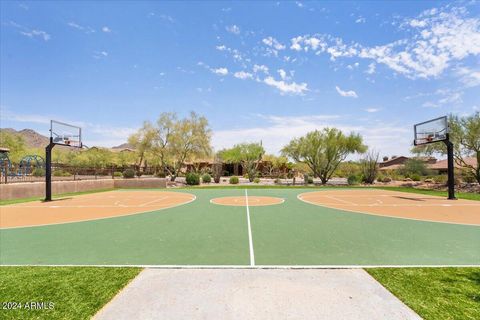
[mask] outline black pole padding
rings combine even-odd
[[[53,138],[50,138],[50,142],[46,149],[45,148],[46,154],[45,176],[46,188],[45,197],[45,201],[51,201],[52,199],[52,150],[55,145],[53,142]]]
[[[454,166],[454,146],[452,142],[451,142],[447,139],[445,143],[447,147],[447,152],[448,174],[448,199],[451,200],[456,200],[455,193],[455,187]]]

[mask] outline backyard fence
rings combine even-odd
[[[65,164],[54,163],[52,166],[52,181],[70,181],[87,180],[108,179],[123,178],[123,172],[127,169],[131,169],[137,174],[141,171],[141,175],[150,176],[154,174],[154,172],[148,168],[142,168],[140,171],[138,167],[132,166],[126,166],[122,167],[118,166],[102,167],[104,168],[86,167],[72,166]],[[0,184],[28,182],[38,182],[45,181],[45,167],[25,166],[5,163],[4,162],[0,169]]]

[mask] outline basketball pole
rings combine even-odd
[[[46,188],[45,197],[45,201],[52,201],[52,173],[51,169],[52,159],[52,150],[55,145],[53,142],[53,138],[51,137],[50,136],[50,141],[48,146],[47,146],[45,150],[46,152],[46,161],[45,176]]]
[[[448,199],[451,200],[456,200],[455,193],[455,188],[454,167],[454,147],[453,143],[449,140],[449,136],[447,133],[447,139],[443,142],[446,144],[447,150],[447,155],[448,177]]]

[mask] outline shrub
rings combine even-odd
[[[313,184],[314,182],[313,177],[310,177],[309,175],[308,180],[308,184]]]
[[[347,181],[349,185],[354,185],[359,183],[359,179],[358,179],[357,175],[350,175],[349,177],[348,175]]]
[[[421,180],[421,176],[419,174],[413,173],[415,174],[411,174],[410,177],[412,181],[419,181]]]
[[[143,174],[143,172],[139,170],[136,172],[136,175],[137,177],[141,177]]]
[[[32,173],[32,175],[36,177],[40,177],[45,176],[45,169],[41,168],[35,168]]]
[[[200,183],[200,176],[198,174],[194,173],[187,173],[186,176],[186,181],[187,185],[199,185]]]
[[[123,176],[125,178],[134,178],[135,174],[135,171],[133,169],[129,168],[125,170],[124,169]]]
[[[277,177],[274,181],[275,184],[280,184],[281,182],[282,181],[278,178]]]
[[[72,175],[69,172],[61,170],[56,170],[53,172],[53,176],[60,177],[67,177]]]
[[[255,178],[253,182],[258,184],[259,182],[260,184],[260,179],[259,178]]]
[[[208,174],[204,174],[202,177],[202,182],[205,183],[210,183],[212,179],[211,178],[210,174],[206,173]]]
[[[123,173],[122,175],[122,172],[115,171],[117,172],[114,172],[113,176],[116,177],[122,177]]]
[[[161,171],[159,173],[158,171],[155,175],[156,177],[161,178],[165,178],[166,176],[165,172]]]
[[[383,177],[381,181],[385,183],[388,183],[392,181],[392,178],[391,178],[387,176],[386,176],[384,177]]]
[[[232,176],[231,178],[230,176],[229,183],[232,184],[238,184],[239,182],[239,178],[236,176]]]

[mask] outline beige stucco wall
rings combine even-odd
[[[166,188],[166,179],[154,178],[145,178],[143,179],[114,179],[85,180],[79,181],[56,181],[52,182],[52,191],[53,195],[57,194],[70,193],[102,189],[123,188]],[[36,197],[43,197],[45,194],[45,182],[32,182],[30,183],[22,183],[0,184],[0,200],[5,200]]]

